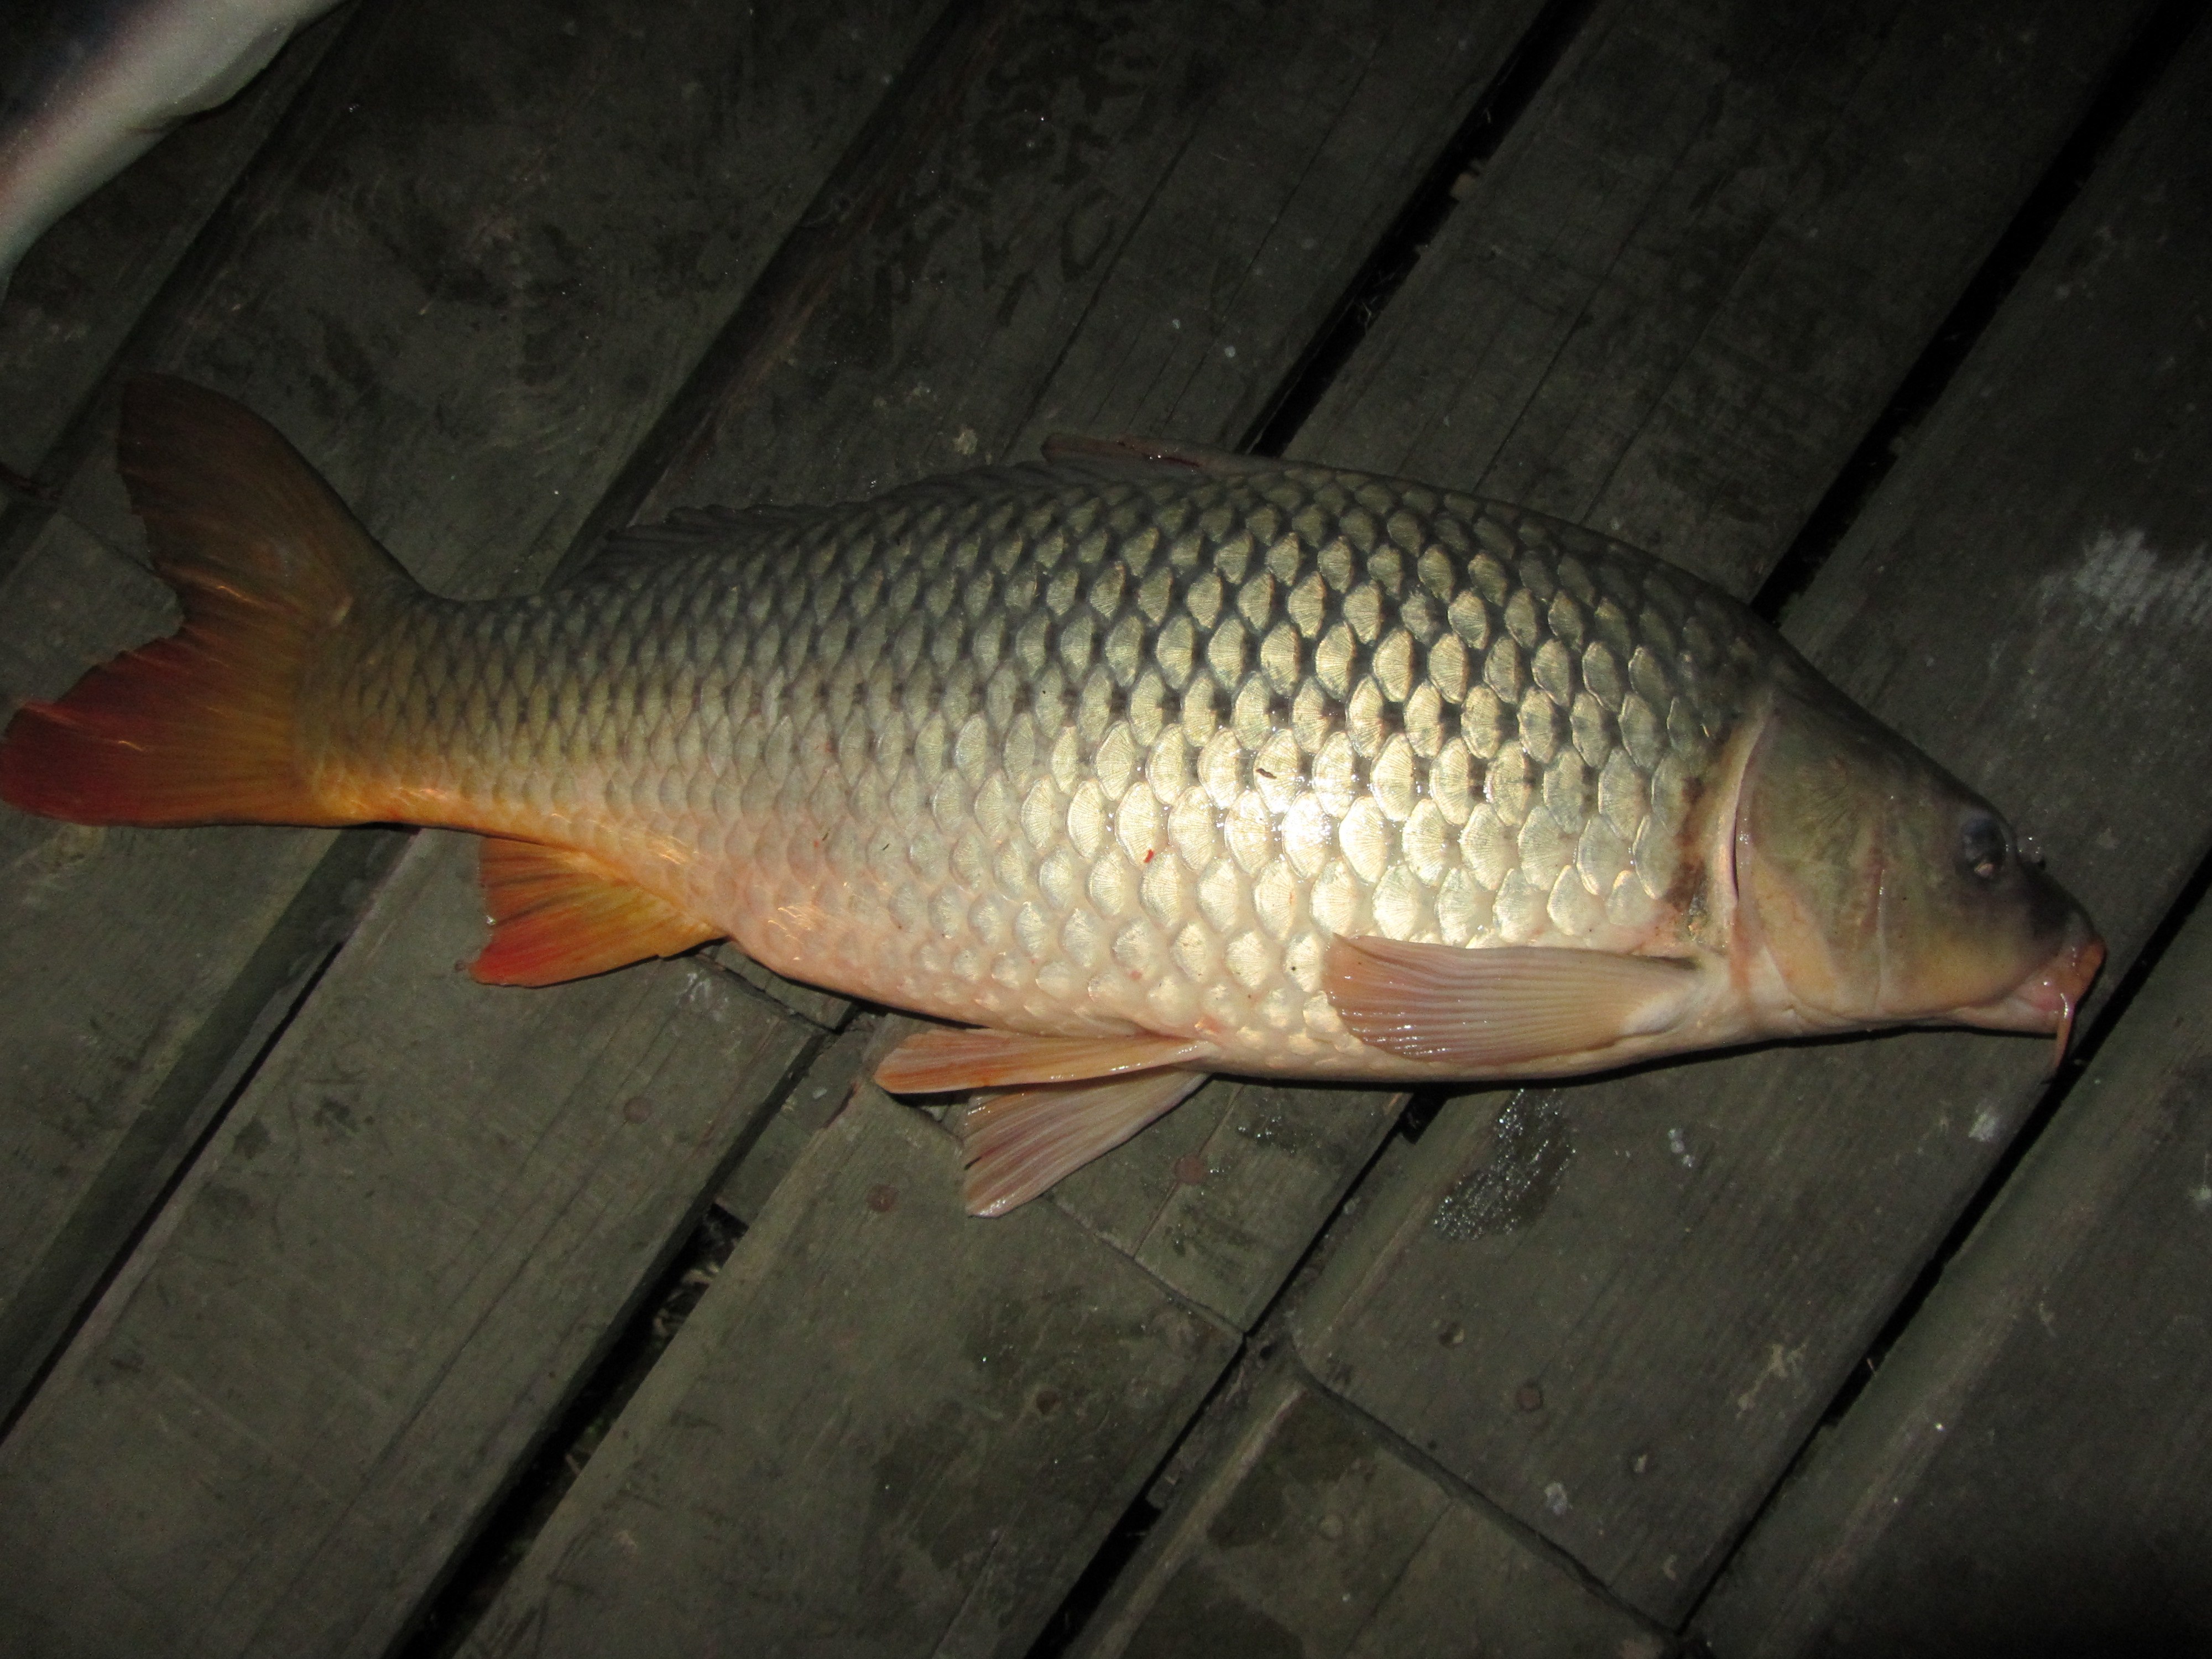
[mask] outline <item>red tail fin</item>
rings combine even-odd
[[[132,381],[125,395],[118,463],[148,532],[155,570],[178,591],[185,615],[181,630],[89,672],[60,702],[26,704],[0,740],[0,799],[26,811],[82,823],[155,824],[246,822],[329,823],[355,821],[316,799],[298,753],[295,713],[303,672],[349,617],[417,591],[404,572],[368,536],[332,491],[274,428],[233,401],[179,380],[150,376]]]

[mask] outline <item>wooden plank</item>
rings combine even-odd
[[[1933,1032],[1867,1043],[1754,1054],[1576,1088],[1501,1096],[1468,1097],[1441,1116],[1339,1251],[1302,1328],[1301,1349],[1318,1376],[1571,1553],[1625,1599],[1667,1623],[1679,1620],[2040,1092],[2046,1057],[2023,1044]],[[2212,694],[2212,665],[2199,647],[2202,544],[2212,467],[2212,338],[2202,325],[2209,200],[2195,149],[2212,76],[2212,50],[2200,39],[2102,168],[1784,629],[1844,689],[2022,816],[2126,963],[2203,854],[2212,807],[2203,733],[2172,714]]]
[[[726,1650],[790,1655],[1021,1654],[1236,1349],[1236,1336],[1044,1205],[987,1225],[964,1215],[951,1138],[869,1086],[811,1144],[635,1397],[463,1652],[473,1655],[659,1655]]]
[[[856,1089],[865,1083],[890,1047],[883,1039],[884,1027],[893,1023],[879,1014],[864,1013],[817,1054],[808,1070],[781,1098],[774,1115],[764,1122],[716,1195],[716,1204],[748,1227],[756,1224],[772,1192],[782,1182],[811,1139],[846,1107]]]
[[[673,1244],[677,1219],[702,1205],[701,1183],[817,1037],[707,964],[673,962],[533,994],[477,986],[461,970],[477,939],[471,837],[425,832],[161,1218],[0,1449],[0,1623],[43,1653],[382,1654],[506,1470],[512,1467]],[[413,984],[439,990],[393,1004],[394,1019],[369,1027],[351,1018],[356,994]]]
[[[1480,5],[1312,0],[1259,27],[1239,9],[1192,9],[1172,0],[1089,0],[1029,13],[1010,33],[1003,68],[973,91],[815,311],[805,341],[778,340],[766,366],[733,375],[731,398],[643,504],[643,515],[714,500],[828,501],[947,468],[1030,455],[1056,430],[1156,432],[1229,445],[1260,416],[1387,225],[1535,15],[1533,0]],[[1182,1291],[1233,1322],[1248,1322],[1271,1297],[1387,1129],[1395,1100],[1213,1084],[1070,1187],[1059,1200]]]
[[[1160,0],[1081,0],[1023,14],[992,82],[975,87],[811,318],[815,339],[744,381],[641,509],[647,519],[678,505],[758,498],[802,502],[1000,459],[1028,459],[1054,432],[1152,433],[1228,444],[1261,415],[1397,210],[1538,12],[1531,0],[1452,7],[1431,0],[1306,0],[1283,18],[1235,7],[1194,9]]]
[[[1053,1193],[1053,1200],[1178,1289],[1243,1328],[1249,1329],[1264,1312],[1326,1218],[1332,1216],[1394,1122],[1407,1097],[1398,1093],[1290,1087],[1258,1082],[1221,1080],[1210,1084],[1156,1129],[1072,1176]]]
[[[1074,1650],[1079,1659],[1209,1659],[1220,1655],[1346,1659],[1454,1653],[1509,1659],[1604,1655],[1618,1659],[1657,1659],[1671,1645],[1659,1634],[1599,1595],[1500,1521],[1412,1463],[1300,1376],[1285,1373],[1254,1392],[1239,1432],[1156,1526]]]
[[[1602,5],[1553,82],[1450,220],[1297,439],[1293,453],[1449,483],[1581,522],[1668,556],[1746,595],[1791,539],[2075,125],[2103,72],[2148,8],[1972,0],[1913,7],[1883,0],[1830,0],[1753,12],[1704,0]]]
[[[1824,1437],[1747,1539],[1696,1621],[1715,1652],[1730,1658],[1814,1653],[2201,1652],[2212,1642],[2212,1568],[2201,1541],[2212,1534],[2212,1413],[2203,1383],[2212,1372],[2212,1330],[2203,1316],[2212,1235],[2212,911],[2200,908],[2144,986],[2101,1053],[1833,1433]]]
[[[112,357],[329,51],[354,8],[346,8],[302,31],[243,94],[220,109],[188,122],[54,224],[20,263],[0,304],[0,462],[25,476],[39,471],[57,437],[105,373]],[[0,15],[0,64],[20,66],[47,8],[23,5]]]
[[[753,14],[714,6],[658,10],[644,33],[619,0],[592,0],[561,15],[521,0],[463,9],[404,1],[371,9],[319,79],[315,119],[293,124],[300,149],[266,163],[283,177],[250,224],[229,224],[196,286],[170,293],[136,342],[144,361],[224,386],[277,421],[397,553],[431,586],[461,593],[523,585],[544,573],[857,131],[927,20],[883,0]],[[53,1332],[80,1306],[70,1291],[105,1273],[197,1133],[197,1109],[232,1059],[295,994],[299,945],[278,939],[287,916],[312,941],[374,860],[325,834],[179,830],[84,837],[7,815],[16,845],[62,849],[0,866],[0,1046],[36,1083],[0,1123],[0,1213],[66,1217],[30,1304],[0,1308],[0,1332]],[[0,684],[0,699],[57,689],[143,621],[143,593],[101,586],[78,592],[81,654],[68,661],[37,611],[5,611],[2,660],[38,664],[35,680]],[[76,474],[67,495],[76,517],[118,547],[138,546],[106,453]],[[74,580],[78,543],[52,526],[9,579],[52,591]],[[635,33],[620,52],[585,49]]]
[[[787,979],[768,969],[726,942],[712,948],[708,953],[717,963],[757,991],[826,1031],[839,1031],[852,1017],[855,1006],[850,1000]]]

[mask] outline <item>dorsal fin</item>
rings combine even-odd
[[[599,974],[649,957],[672,956],[719,936],[722,930],[688,917],[665,901],[629,883],[601,862],[580,851],[501,837],[485,837],[481,847],[480,878],[493,935],[471,968],[472,978],[490,984],[544,986]]]
[[[1044,441],[1042,461],[1002,463],[904,482],[861,499],[820,504],[687,507],[675,509],[661,522],[631,526],[610,533],[586,568],[599,574],[634,558],[659,559],[760,534],[774,534],[848,514],[861,505],[885,512],[904,505],[968,500],[1000,492],[1048,489],[1079,480],[1122,483],[1155,481],[1165,475],[1226,477],[1282,471],[1292,465],[1273,458],[1240,454],[1172,441],[1056,434]]]
[[[1057,434],[1048,436],[1042,447],[1046,462],[1052,466],[1075,465],[1089,470],[1108,470],[1132,476],[1157,477],[1164,471],[1227,477],[1283,471],[1287,464],[1279,459],[1220,450],[1172,440],[1158,440],[1130,436],[1100,438],[1080,434]]]

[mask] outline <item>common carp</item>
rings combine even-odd
[[[26,705],[0,742],[0,797],[24,810],[92,824],[423,823],[478,831],[491,936],[472,972],[494,984],[545,985],[727,937],[778,973],[963,1025],[909,1038],[878,1073],[894,1092],[988,1091],[963,1120],[970,1209],[1006,1210],[1156,1119],[1212,1073],[1420,1083],[1583,1073],[1697,1048],[1897,1024],[1951,1023],[2065,1037],[2104,951],[2088,921],[1988,804],[1850,702],[1744,607],[1662,561],[1576,526],[1421,483],[1158,444],[1056,442],[1042,463],[978,469],[830,508],[704,511],[619,535],[582,578],[531,597],[459,604],[417,587],[276,431],[233,402],[173,379],[146,378],[125,394],[119,462],[160,573],[182,598],[182,630],[93,670],[59,702]]]

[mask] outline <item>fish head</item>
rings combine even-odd
[[[1901,738],[1833,695],[1783,693],[1757,730],[1746,760],[1734,814],[1735,957],[1769,1030],[1829,1030],[1911,1024],[1952,1024],[2056,1036],[2062,1056],[2075,1012],[2104,959],[2104,945],[2082,908],[2028,856],[2001,813]]]

